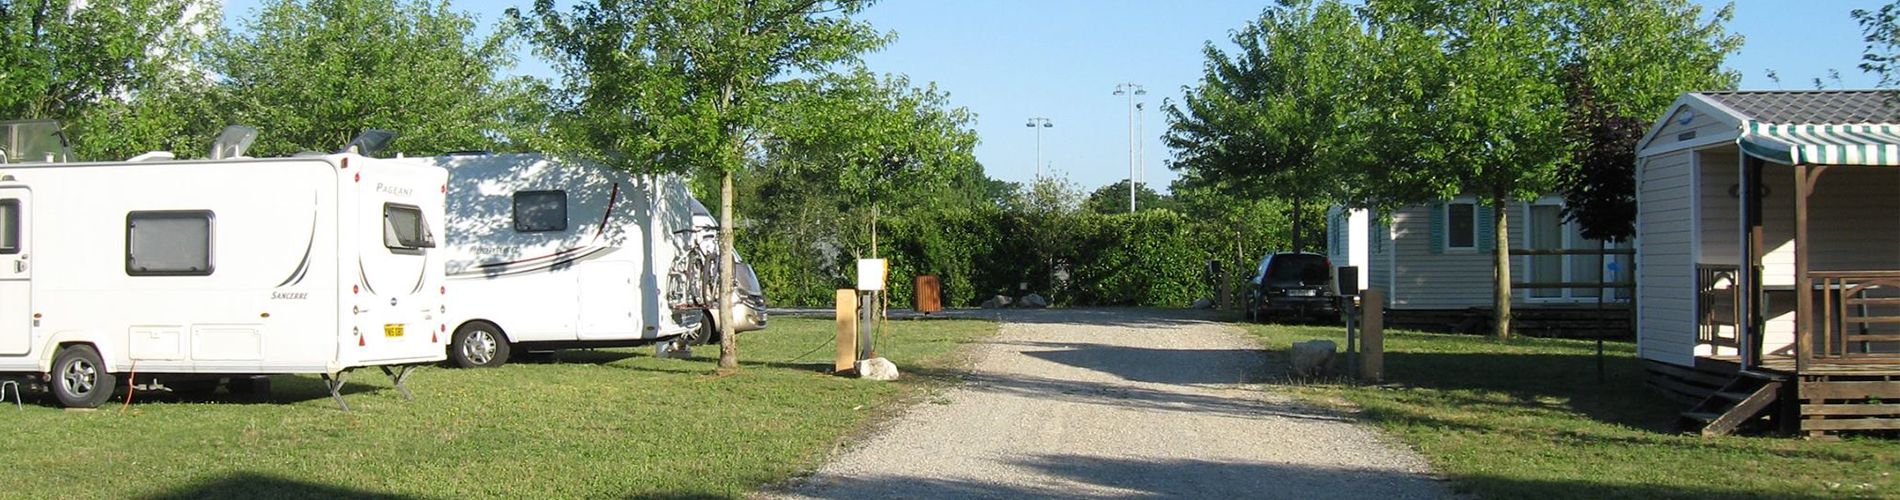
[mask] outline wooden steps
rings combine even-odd
[[[1652,361],[1648,361],[1644,364],[1649,374],[1645,381],[1649,387],[1665,397],[1687,406],[1696,406],[1728,383],[1733,376],[1733,372],[1721,374]]]
[[[1696,428],[1702,436],[1717,436],[1731,434],[1746,424],[1763,420],[1775,406],[1783,391],[1784,382],[1738,375],[1681,416],[1686,428]]]

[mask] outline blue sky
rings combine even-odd
[[[1148,184],[1163,187],[1177,177],[1165,167],[1169,154],[1159,139],[1167,124],[1156,110],[1164,99],[1179,99],[1181,86],[1194,84],[1200,77],[1204,42],[1226,40],[1228,33],[1256,17],[1268,1],[996,0],[885,0],[863,16],[876,26],[899,34],[895,44],[865,59],[875,72],[907,74],[918,85],[933,81],[951,96],[952,104],[973,110],[982,141],[976,153],[991,177],[1020,182],[1034,178],[1036,133],[1023,125],[1028,117],[1049,117],[1056,127],[1043,129],[1042,158],[1056,170],[1089,191],[1129,176],[1129,115],[1126,97],[1111,95],[1119,82],[1145,85],[1147,109],[1142,138]],[[1812,78],[1826,78],[1828,69],[1839,69],[1845,88],[1871,88],[1877,81],[1856,68],[1864,43],[1849,10],[1878,8],[1881,0],[1739,0],[1730,30],[1747,37],[1741,52],[1729,58],[1729,66],[1743,73],[1743,89],[1777,89],[1764,73],[1771,68],[1781,75],[1780,89],[1812,89]],[[507,7],[530,5],[530,0],[452,0],[453,5],[493,22]],[[258,4],[258,0],[226,0],[227,26]],[[547,66],[524,54],[517,72],[549,77]],[[1712,10],[1726,1],[1696,0]]]

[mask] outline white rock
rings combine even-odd
[[[981,303],[981,307],[987,309],[997,309],[1009,306],[1013,301],[1009,296],[997,295]]]
[[[1199,309],[1207,309],[1212,308],[1214,304],[1211,299],[1203,298],[1198,298],[1191,305],[1192,308]]]
[[[1337,346],[1333,341],[1320,339],[1294,343],[1289,351],[1290,364],[1293,375],[1301,377],[1316,377],[1326,374],[1331,368]]]
[[[895,381],[901,376],[897,367],[885,358],[879,357],[857,362],[856,368],[859,378],[882,381]]]
[[[1022,297],[1018,302],[1018,307],[1033,308],[1044,308],[1049,305],[1048,300],[1039,294],[1032,293]]]

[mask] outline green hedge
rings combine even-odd
[[[1000,210],[969,210],[921,216],[893,216],[880,219],[880,256],[891,260],[890,301],[897,308],[911,304],[914,276],[934,275],[940,278],[947,307],[974,307],[991,295],[1021,296],[1020,284],[1028,283],[1028,292],[1041,293],[1057,305],[1187,306],[1197,298],[1214,296],[1214,284],[1206,271],[1207,260],[1218,259],[1227,270],[1245,273],[1262,252],[1286,249],[1287,235],[1282,231],[1246,229],[1287,226],[1285,215],[1277,210],[1253,214],[1261,220],[1222,222],[1161,210],[1109,215],[1079,212],[1044,218]],[[797,241],[785,234],[742,234],[741,250],[756,268],[774,306],[830,306],[837,288],[852,287],[853,255],[825,242]]]

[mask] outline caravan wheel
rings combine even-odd
[[[89,345],[73,345],[60,350],[53,365],[53,392],[63,406],[82,408],[98,407],[109,399],[116,388],[117,382],[116,376],[106,372],[102,359],[96,349]]]
[[[456,366],[464,368],[487,367],[495,367],[504,364],[509,357],[510,347],[500,330],[492,324],[481,322],[470,322],[458,328],[454,334],[448,348],[449,357]]]

